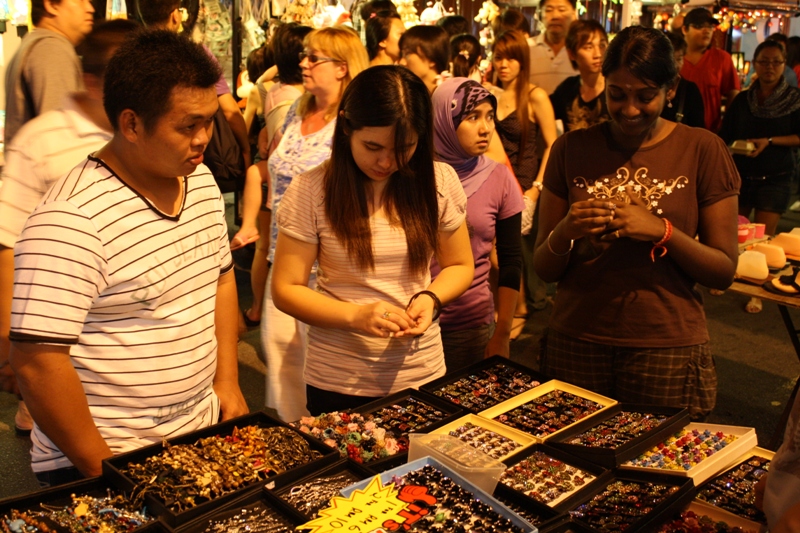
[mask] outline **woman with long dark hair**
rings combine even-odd
[[[625,402],[687,407],[695,419],[706,417],[714,407],[717,381],[698,284],[721,290],[731,285],[737,262],[737,197],[740,179],[725,144],[713,133],[664,120],[660,115],[667,101],[673,97],[677,70],[669,40],[658,30],[635,26],[624,29],[610,42],[602,66],[610,121],[569,132],[555,142],[546,171],[534,261],[537,272],[545,280],[559,283],[540,367],[544,373]]]
[[[397,66],[376,66],[363,71],[347,88],[338,109],[330,161],[293,179],[277,214],[279,233],[273,269],[272,292],[276,307],[310,326],[305,372],[309,412],[313,414],[357,406],[407,387],[416,387],[446,372],[437,319],[442,306],[460,295],[473,279],[473,262],[465,221],[466,197],[456,174],[450,166],[434,162],[431,104],[425,85],[407,69]],[[443,271],[431,283],[430,262],[434,254]],[[309,275],[315,262],[319,262],[316,291],[308,287]],[[375,98],[375,87],[381,87],[380,98]]]
[[[373,14],[366,22],[365,35],[366,47],[370,61],[370,66],[394,64],[400,59],[399,41],[405,31],[405,27],[400,17],[396,12],[386,10]]]

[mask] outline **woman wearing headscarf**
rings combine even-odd
[[[446,364],[448,372],[497,354],[508,357],[511,327],[520,285],[521,265],[520,235],[521,213],[524,206],[521,191],[515,178],[508,168],[484,156],[495,129],[496,98],[476,81],[465,78],[453,78],[444,82],[433,95],[434,139],[437,160],[448,164],[456,170],[467,197],[467,221],[476,274],[468,290],[442,310],[440,321]],[[496,238],[499,267],[497,323],[494,317],[494,303],[489,283],[490,255]],[[432,275],[438,274],[439,268],[434,260]]]

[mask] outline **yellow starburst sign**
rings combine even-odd
[[[310,529],[312,533],[348,532],[361,533],[387,533],[392,530],[384,528],[384,524],[396,524],[404,522],[408,504],[398,498],[398,488],[392,483],[384,487],[379,477],[375,476],[364,490],[355,490],[349,498],[341,497],[334,497],[329,507],[321,511],[318,518],[295,529]]]

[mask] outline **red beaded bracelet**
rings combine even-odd
[[[658,250],[659,253],[659,257],[664,257],[667,253],[667,249],[664,245],[670,240],[673,231],[673,227],[671,223],[667,218],[662,219],[665,224],[665,231],[663,237],[658,241],[653,241],[654,245],[650,253],[651,260],[655,263],[655,255]]]

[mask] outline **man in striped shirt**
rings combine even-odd
[[[104,105],[115,134],[109,143],[54,184],[29,219],[15,247],[15,278],[11,328],[11,363],[36,424],[32,434],[32,468],[44,485],[101,473],[101,459],[248,412],[238,384],[237,343],[237,299],[221,194],[202,160],[218,105],[214,87],[220,71],[199,45],[168,31],[142,32],[122,46],[108,65],[104,86]]]

